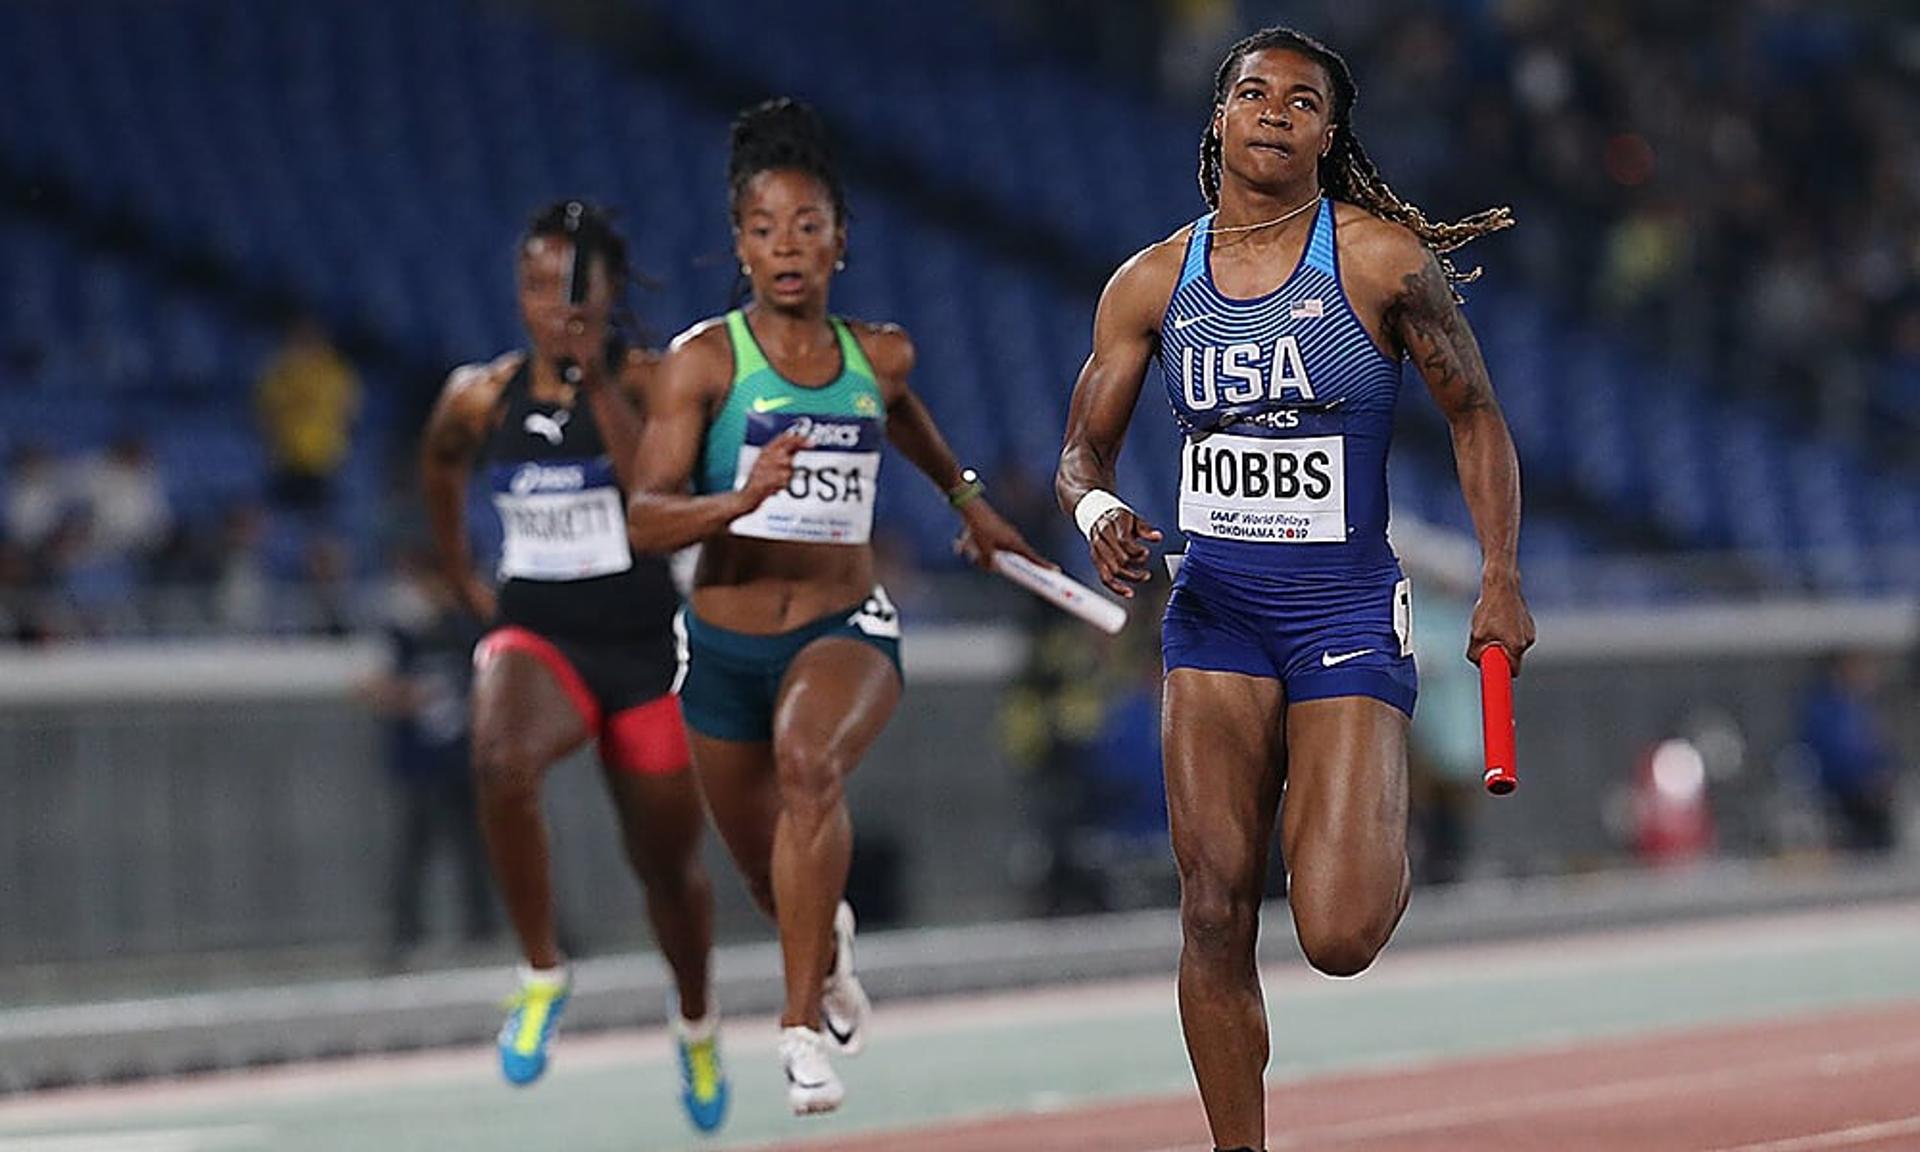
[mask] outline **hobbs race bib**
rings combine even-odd
[[[494,503],[504,529],[499,571],[501,578],[552,581],[584,579],[627,571],[632,567],[623,501],[613,482],[611,464],[603,458],[499,466],[494,469]]]
[[[1179,526],[1184,533],[1228,540],[1282,543],[1343,543],[1347,540],[1343,440],[1339,435],[1280,439],[1216,434],[1185,444],[1182,452]]]
[[[870,538],[880,461],[880,425],[873,418],[751,413],[736,469],[734,489],[743,487],[764,446],[790,427],[799,430],[808,445],[796,455],[794,473],[786,488],[771,497],[756,510],[733,521],[729,528],[733,535],[763,539],[838,544],[866,544]]]

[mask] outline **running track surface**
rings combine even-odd
[[[1275,1044],[1269,1108],[1270,1149],[1711,1152],[1920,1149],[1920,905],[1389,955],[1358,981],[1326,981],[1295,967],[1265,974]],[[204,1149],[530,1149],[739,1152],[912,1149],[918,1152],[1202,1152],[1210,1146],[1181,1048],[1170,978],[920,1004],[882,1004],[871,1051],[840,1066],[850,1097],[839,1115],[802,1121],[784,1115],[770,1020],[732,1020],[726,1033],[737,1106],[723,1139],[696,1140],[677,1117],[670,1053],[659,1031],[563,1037],[547,1082],[517,1093],[495,1082],[488,1050],[465,1050],[0,1099],[0,1152],[199,1152]]]

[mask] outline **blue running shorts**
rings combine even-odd
[[[683,608],[675,623],[681,639],[681,674],[677,683],[684,720],[689,728],[709,738],[757,743],[771,739],[773,714],[781,683],[791,662],[808,644],[827,637],[843,637],[867,643],[885,654],[900,674],[899,615],[883,589],[876,585],[866,602],[829,614],[788,632],[766,635],[735,632],[700,620],[690,608]]]
[[[1397,563],[1364,570],[1281,573],[1220,570],[1190,558],[1182,566],[1164,616],[1163,643],[1164,667],[1224,671],[1281,681],[1288,703],[1355,695],[1376,698],[1411,716],[1419,687],[1411,646],[1411,590]]]

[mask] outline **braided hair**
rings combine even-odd
[[[1269,26],[1242,39],[1231,47],[1217,70],[1212,105],[1216,112],[1226,104],[1228,91],[1248,55],[1273,48],[1295,51],[1323,66],[1333,85],[1333,141],[1317,170],[1323,194],[1355,204],[1377,216],[1407,227],[1436,257],[1449,283],[1468,283],[1480,276],[1480,267],[1461,273],[1445,255],[1480,237],[1513,226],[1514,220],[1510,207],[1491,208],[1453,223],[1431,222],[1419,207],[1400,198],[1387,184],[1353,130],[1352,111],[1359,92],[1344,58],[1316,39],[1289,28]],[[1201,140],[1198,176],[1201,192],[1209,208],[1218,208],[1222,169],[1222,143],[1210,120]]]
[[[737,224],[747,187],[754,177],[767,170],[796,169],[818,180],[831,198],[836,223],[844,224],[848,216],[845,191],[834,165],[822,120],[809,105],[783,96],[743,110],[732,123],[728,175],[731,213]]]
[[[629,262],[627,241],[609,211],[589,201],[572,199],[554,202],[538,211],[527,224],[521,239],[522,250],[535,239],[568,240],[574,245],[575,257],[568,288],[569,302],[579,304],[587,298],[591,265],[597,259],[606,272],[611,289],[612,307],[609,315],[608,362],[616,362],[623,355],[630,339],[641,339],[644,335],[626,301],[628,287],[634,278]]]

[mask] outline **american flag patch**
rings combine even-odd
[[[1324,305],[1321,298],[1308,298],[1296,302],[1291,305],[1289,315],[1290,319],[1315,318],[1324,318]]]

